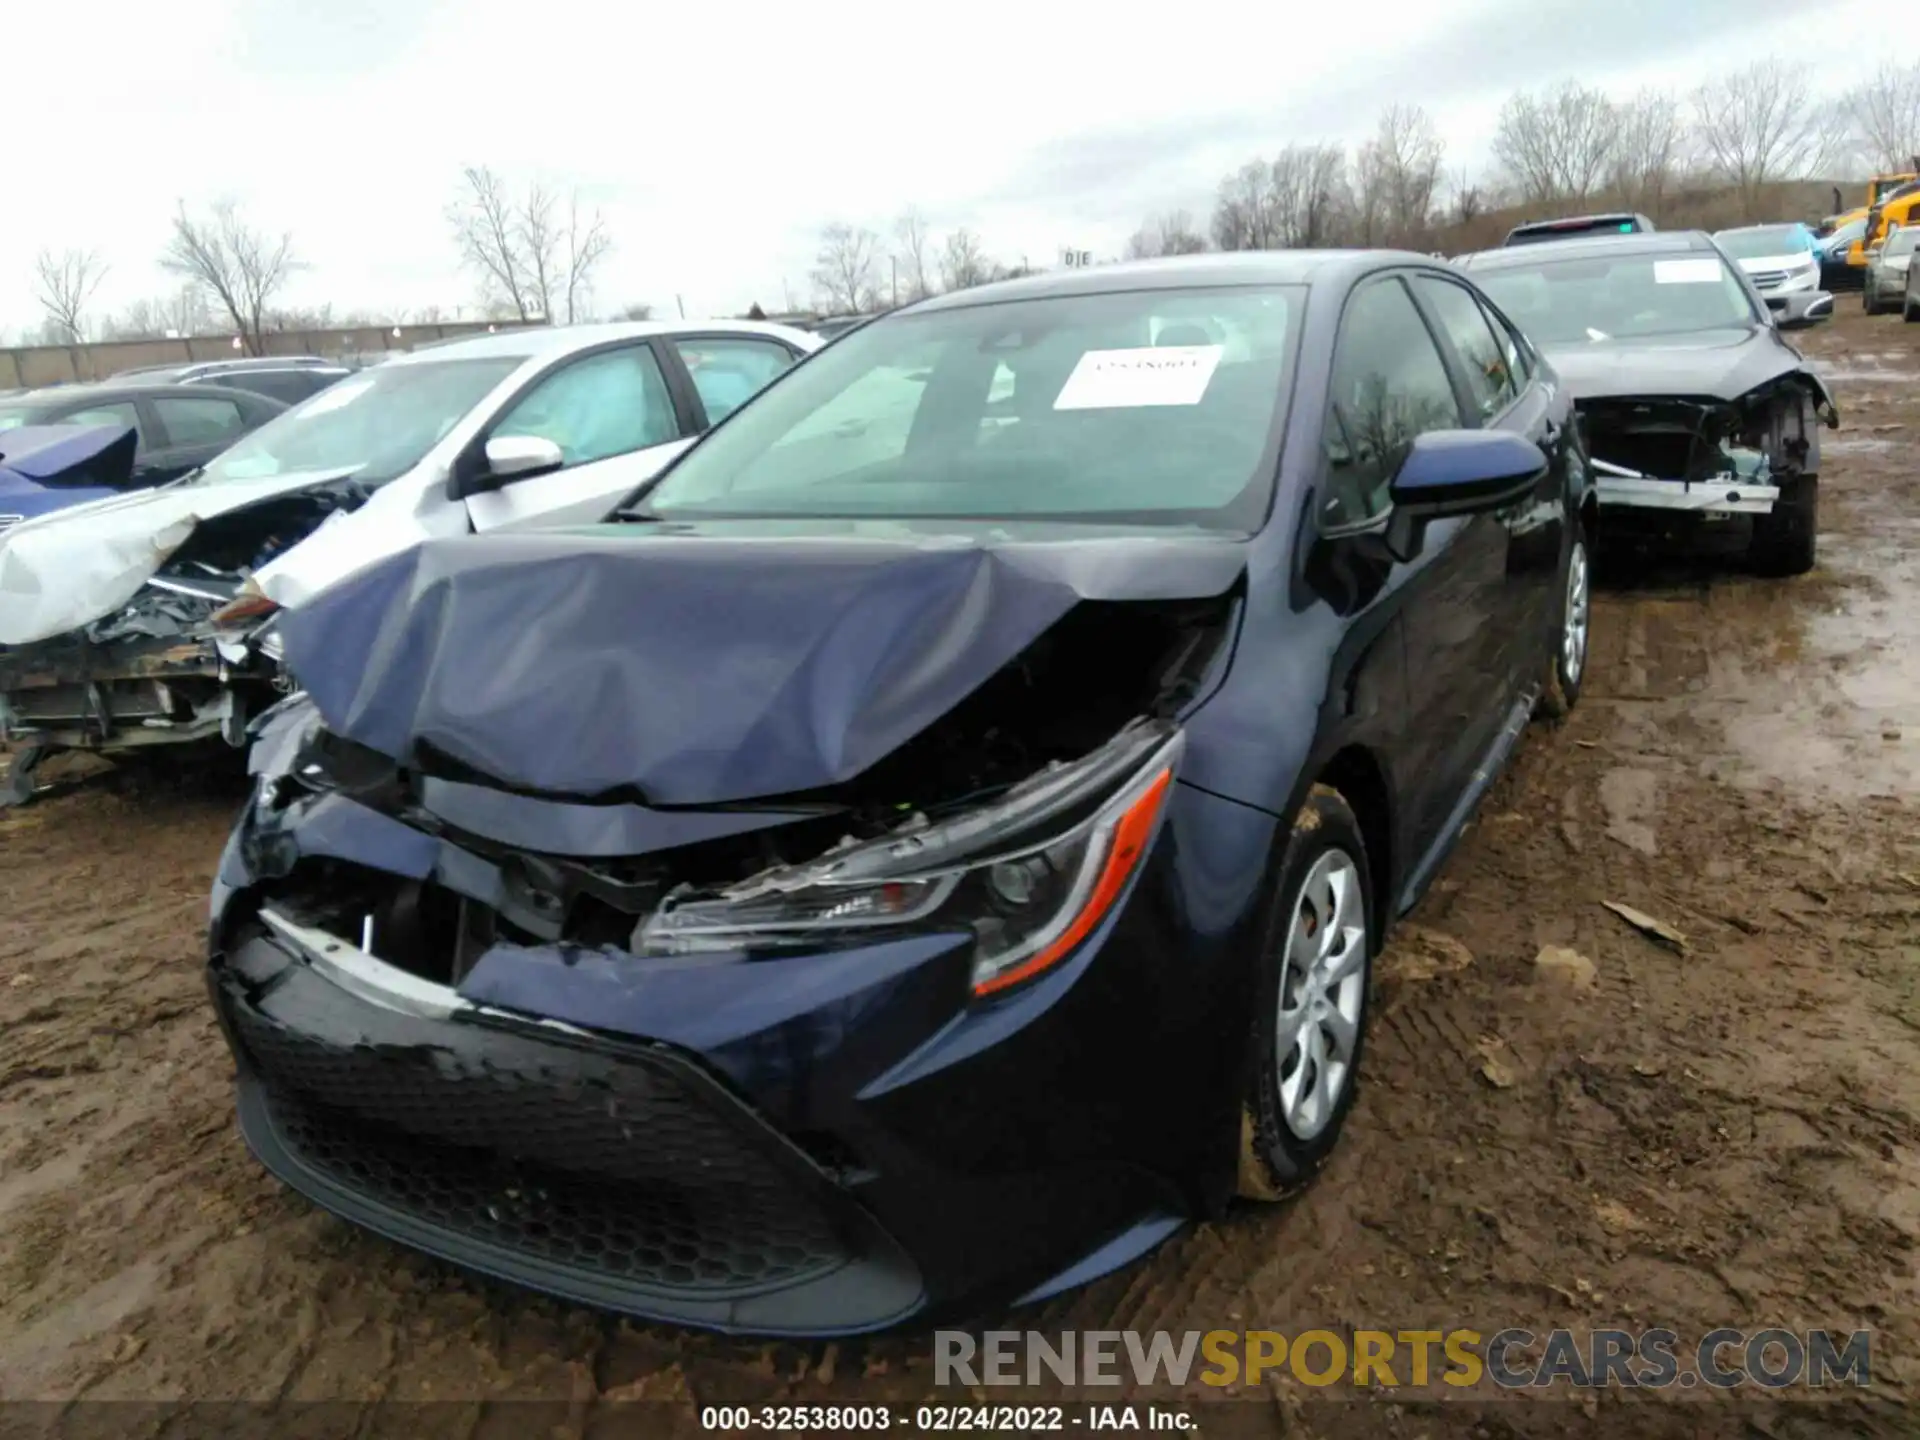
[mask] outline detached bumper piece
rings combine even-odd
[[[472,1007],[444,1016],[420,1015],[339,983],[274,938],[257,932],[212,965],[209,985],[238,1061],[242,1135],[261,1162],[291,1188],[351,1222],[457,1265],[554,1296],[651,1320],[754,1335],[854,1333],[885,1328],[922,1304],[920,1275],[896,1244],[813,1163],[690,1059],[666,1047],[628,1044]]]

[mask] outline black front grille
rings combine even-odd
[[[362,1021],[351,1036],[329,1037],[319,1017],[297,1030],[242,1004],[233,1016],[241,1040],[271,1087],[415,1135],[616,1180],[741,1188],[791,1183],[768,1161],[764,1145],[749,1144],[740,1122],[693,1095],[667,1072],[602,1054],[531,1041],[518,1034],[446,1024],[439,1043],[397,1043],[401,1037],[372,1035],[372,1044],[355,1043],[367,1030]]]
[[[360,1198],[476,1245],[498,1247],[552,1265],[590,1273],[599,1281],[665,1291],[756,1291],[800,1282],[844,1265],[849,1258],[822,1214],[787,1185],[681,1187],[624,1183],[522,1163],[479,1149],[432,1142],[273,1090],[264,1097],[276,1138],[299,1163]]]
[[[618,1044],[469,1018],[437,1019],[369,1004],[315,973],[263,938],[239,948],[213,988],[243,1073],[242,1117],[257,1150],[297,1188],[378,1229],[453,1256],[486,1252],[485,1268],[560,1267],[601,1287],[722,1297],[780,1290],[862,1259],[873,1238],[806,1157],[688,1059],[657,1047]]]

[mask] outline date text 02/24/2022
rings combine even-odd
[[[1144,1430],[1179,1432],[1193,1429],[1192,1419],[1183,1410],[1122,1404],[1077,1407],[1071,1412],[1061,1405],[965,1405],[937,1404],[897,1410],[887,1405],[841,1406],[776,1405],[772,1406],[705,1406],[699,1414],[703,1430],[775,1433],[835,1432],[899,1430],[916,1433],[949,1433],[1064,1432],[1070,1430]]]

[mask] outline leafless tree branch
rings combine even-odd
[[[899,273],[905,282],[905,299],[910,301],[924,298],[933,293],[928,254],[930,239],[926,217],[917,207],[910,207],[896,220],[895,231],[896,243],[895,258]]]
[[[217,202],[206,217],[195,218],[182,201],[175,216],[172,234],[160,258],[161,267],[203,290],[227,312],[249,354],[261,355],[268,308],[294,270],[300,268],[289,233],[270,235],[247,224],[232,201]]]
[[[93,250],[68,249],[58,252],[42,249],[35,258],[35,292],[50,325],[62,338],[60,343],[77,344],[86,339],[85,311],[108,269]]]
[[[1910,167],[1920,155],[1920,60],[1905,64],[1884,60],[1872,75],[1846,94],[1843,102],[1857,140],[1876,169],[1899,172]]]
[[[994,268],[977,234],[962,226],[949,233],[943,244],[939,262],[942,286],[949,291],[971,288],[992,279]]]
[[[1769,58],[1739,70],[1724,73],[1698,87],[1693,96],[1695,133],[1703,155],[1713,170],[1737,190],[1746,219],[1759,218],[1765,188],[1780,181],[1803,178],[1819,160],[1825,147],[1820,112],[1812,94],[1805,66]]]
[[[874,300],[877,263],[880,251],[879,237],[871,230],[837,222],[824,227],[811,278],[817,296],[832,313],[849,314],[859,312]]]

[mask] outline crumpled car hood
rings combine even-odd
[[[96,499],[111,498],[131,480],[137,443],[136,431],[130,426],[92,426],[48,425],[22,426],[0,433],[0,525],[48,514]]]
[[[264,501],[332,484],[344,477],[338,472],[302,472],[255,480],[162,486],[71,507],[0,532],[0,644],[27,645],[76,629],[124,608],[201,523]]]
[[[1552,366],[1576,400],[1664,396],[1736,400],[1768,380],[1805,366],[1803,361],[1766,326],[1746,329],[1724,329],[1675,335],[1541,346]]]
[[[131,478],[138,437],[132,426],[108,425],[92,426],[38,425],[0,431],[0,485],[22,481],[39,485],[56,484],[83,467],[90,471],[88,478],[101,487],[123,486]]]
[[[921,534],[897,528],[783,524],[605,528],[434,541],[359,571],[281,619],[289,666],[333,733],[409,765],[429,750],[511,790],[582,799],[622,792],[650,805],[713,805],[809,791],[851,779],[931,725],[1083,600],[1203,599],[1226,593],[1246,567],[1246,541],[1194,532],[1090,531],[1080,527]]]

